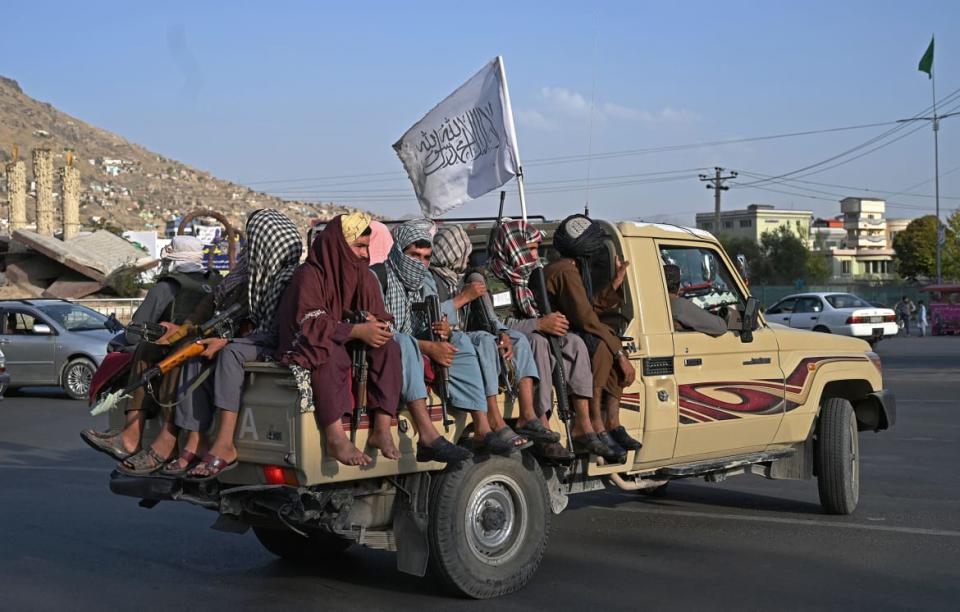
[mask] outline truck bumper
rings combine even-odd
[[[115,470],[111,473],[109,486],[112,493],[142,499],[141,504],[152,506],[161,501],[186,501],[200,506],[216,509],[219,505],[219,485],[216,481],[192,483],[172,478],[131,476]]]

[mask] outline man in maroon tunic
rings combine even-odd
[[[353,340],[368,345],[369,375],[367,385],[367,407],[373,415],[373,431],[368,440],[368,445],[377,449],[387,459],[400,459],[400,453],[393,441],[391,423],[399,404],[402,378],[400,348],[393,340],[388,324],[393,318],[386,312],[377,279],[369,270],[370,216],[364,212],[335,217],[316,239],[304,264],[299,267],[278,308],[279,335],[278,358],[305,381],[308,373],[317,423],[324,431],[326,453],[346,465],[368,465],[373,459],[355,446],[347,437],[341,423],[342,416],[354,410],[349,391],[352,361],[346,345]],[[367,322],[356,324],[347,322],[348,315],[362,311],[368,313]]]

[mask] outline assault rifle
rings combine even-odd
[[[356,444],[356,435],[360,422],[362,413],[368,413],[367,400],[367,388],[369,367],[367,358],[368,354],[367,344],[361,341],[354,341],[351,353],[353,383],[357,391],[357,402],[351,417],[350,441]],[[358,311],[347,319],[352,323],[357,324],[366,323],[369,314],[365,311]]]
[[[449,404],[450,400],[448,382],[448,369],[433,362],[434,376],[433,386],[441,401],[442,420],[445,431],[448,431],[452,422],[449,417]],[[442,341],[433,329],[434,324],[440,322],[442,318],[439,297],[435,295],[427,295],[422,303],[412,305],[412,309],[423,314],[427,320],[431,342],[438,342]]]
[[[186,344],[144,372],[140,379],[124,388],[109,394],[94,406],[90,413],[94,416],[107,412],[115,407],[123,399],[131,396],[133,392],[142,387],[150,385],[154,379],[161,377],[190,359],[201,355],[205,351],[205,346],[195,341]],[[241,304],[235,303],[228,308],[214,315],[211,319],[199,326],[197,339],[215,336],[223,338],[231,338],[234,333],[234,319],[243,308]]]
[[[488,293],[470,303],[468,321],[474,326],[493,335],[498,341],[501,334],[500,325],[498,325],[498,318]],[[501,376],[501,381],[505,394],[510,402],[517,398],[512,379],[514,370],[511,363],[506,360],[498,347],[498,354]],[[486,278],[480,272],[474,272],[466,276],[466,283],[479,282],[486,284]]]
[[[132,334],[137,336],[143,340],[149,342],[155,342],[161,338],[167,332],[166,328],[158,323],[148,322],[132,322],[126,325],[125,330],[128,334]]]
[[[564,425],[568,450],[572,452],[572,436],[571,431],[572,413],[567,388],[566,378],[563,367],[564,361],[559,337],[549,334],[544,334],[548,342],[554,358],[554,366],[552,372],[552,380],[557,399],[557,408],[558,416]],[[530,280],[530,285],[533,290],[537,304],[542,316],[549,316],[552,312],[546,288],[543,269],[538,265],[534,270]]]

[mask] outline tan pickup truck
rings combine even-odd
[[[136,497],[148,508],[161,500],[187,501],[217,512],[216,529],[242,533],[251,527],[265,548],[284,558],[306,561],[339,553],[354,543],[397,552],[398,570],[421,576],[430,568],[455,590],[474,598],[494,597],[520,589],[533,576],[544,553],[552,515],[563,510],[570,494],[612,486],[631,491],[653,490],[676,478],[703,477],[712,483],[745,471],[773,479],[818,479],[820,499],[826,513],[846,514],[854,511],[860,494],[858,432],[884,430],[895,424],[895,398],[883,388],[880,359],[863,340],[795,330],[765,323],[745,283],[716,240],[707,232],[670,225],[632,222],[605,223],[609,256],[592,261],[595,287],[609,280],[616,255],[630,262],[622,309],[608,318],[625,340],[638,374],[635,383],[623,395],[621,419],[630,434],[644,443],[621,464],[607,464],[595,457],[583,457],[569,465],[544,464],[525,452],[512,458],[482,457],[446,470],[442,464],[416,463],[416,434],[408,414],[401,411],[394,431],[403,459],[393,462],[378,456],[370,467],[346,467],[325,456],[313,414],[300,412],[294,380],[286,369],[270,363],[250,363],[237,430],[240,466],[208,484],[158,478],[132,478],[113,473],[111,491]],[[675,331],[663,270],[664,262],[680,266],[685,298],[714,313],[736,308],[740,326],[716,338],[695,331]],[[482,264],[492,221],[464,222],[474,242],[476,263]],[[459,413],[446,435],[456,442],[465,431],[466,418]],[[547,236],[542,253],[550,256],[550,237],[557,224],[543,223]],[[363,417],[357,443],[363,447],[368,425]],[[440,430],[440,407],[432,407]],[[554,414],[553,430],[564,431]],[[505,405],[506,416],[514,414],[514,406]]]

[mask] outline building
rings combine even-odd
[[[696,214],[696,228],[707,230],[718,236],[723,235],[728,237],[747,238],[759,242],[761,236],[765,233],[776,230],[781,227],[787,227],[805,241],[809,241],[812,216],[812,211],[776,209],[773,205],[759,204],[750,204],[747,209],[721,211],[721,228],[714,228],[715,216],[713,212]]]
[[[880,199],[849,197],[841,200],[841,215],[834,219],[816,221],[811,230],[812,248],[828,252],[832,265],[831,282],[887,281],[896,279],[893,259],[892,238],[885,215],[886,202]],[[893,227],[900,231],[910,220],[898,220]]]

